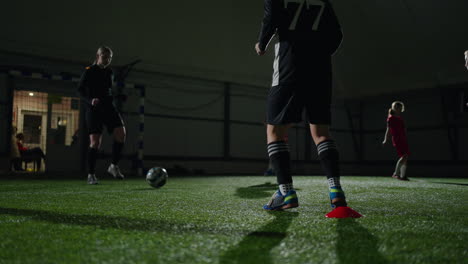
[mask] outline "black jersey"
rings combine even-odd
[[[342,39],[342,34],[340,25],[329,1],[327,0],[265,0],[264,7],[264,16],[258,42],[261,50],[266,50],[267,47],[273,36],[277,35],[277,42],[275,45],[275,55],[273,81],[273,86],[277,85],[301,82],[310,76],[310,64],[315,63],[321,63],[332,55],[336,51],[340,44]]]
[[[93,98],[97,98],[100,100],[100,104],[111,104],[113,100],[112,94],[113,76],[113,71],[108,67],[102,68],[97,65],[91,65],[93,66],[86,67],[85,71],[81,77],[78,88],[78,92],[80,96],[80,98],[86,101],[88,105],[91,105],[91,101]]]

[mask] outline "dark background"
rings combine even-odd
[[[115,64],[123,64],[137,57],[144,60],[137,68],[253,84],[264,85],[270,80],[271,58],[257,58],[253,50],[263,13],[263,0],[214,1],[114,1],[110,2],[94,1],[81,1],[74,3],[59,1],[17,1],[2,2],[0,21],[3,26],[0,48],[4,51],[16,51],[69,60],[90,61],[98,45],[107,44],[115,50]],[[355,1],[335,0],[333,3],[342,25],[345,36],[342,48],[335,57],[336,78],[338,87],[337,96],[357,96],[432,87],[438,82],[444,84],[468,81],[468,76],[463,67],[463,52],[467,49],[468,37],[466,26],[466,16],[468,8],[468,1],[460,0],[437,1],[407,0],[384,1],[366,0]]]
[[[266,93],[271,80],[273,54],[271,49],[265,57],[257,57],[254,48],[263,12],[263,2],[250,0],[224,1],[81,1],[77,2],[49,1],[5,1],[0,11],[0,22],[3,26],[0,36],[0,65],[4,68],[27,67],[48,72],[67,72],[78,76],[85,66],[92,63],[97,46],[108,45],[114,50],[114,67],[141,59],[128,77],[128,81],[145,84],[147,88],[147,106],[145,154],[149,164],[175,165],[217,173],[260,173],[266,165],[265,134],[263,125]],[[360,1],[334,0],[333,4],[344,31],[344,42],[334,58],[335,86],[333,131],[341,150],[345,172],[352,174],[390,174],[396,157],[393,148],[380,148],[385,126],[386,112],[392,101],[401,100],[407,104],[406,118],[414,168],[413,173],[439,175],[448,171],[447,175],[465,175],[465,165],[468,161],[466,115],[460,112],[461,95],[468,87],[468,73],[464,65],[463,53],[468,47],[466,20],[468,1],[460,0],[438,1],[406,0],[384,1]],[[319,167],[315,167],[316,151],[307,138],[307,131],[301,125],[290,133],[297,173],[320,173]],[[136,94],[129,91],[130,101],[124,108],[129,135],[126,153],[130,155],[135,152],[137,120],[130,115],[138,106]],[[1,88],[47,89],[51,84],[16,80],[14,88],[3,78]],[[230,87],[229,135],[226,132],[226,84]],[[8,91],[2,93],[3,113],[8,113]],[[9,135],[3,134],[0,144],[6,154]],[[3,114],[2,127],[7,128],[9,118]],[[110,142],[103,146],[109,150]],[[65,89],[75,89],[67,84]]]

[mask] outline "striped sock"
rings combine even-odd
[[[401,176],[400,173],[401,175],[401,168],[403,164],[402,159],[401,157],[397,162],[395,169],[394,175]]]
[[[281,193],[283,196],[286,195],[289,191],[294,190],[293,183],[288,183],[286,184],[279,184],[279,189]]]
[[[345,197],[344,191],[342,190],[340,182],[339,161],[339,153],[335,144],[334,140],[325,140],[317,145],[318,152],[322,167],[327,175],[327,179],[329,187],[330,196],[330,200],[337,198],[342,198],[343,202],[333,204],[336,206],[346,206]]]
[[[401,164],[401,169],[400,169],[401,171],[400,176],[402,179],[406,179],[406,174],[407,166],[408,165],[404,164],[402,166]]]
[[[283,191],[289,191],[292,187],[292,178],[291,173],[289,146],[285,141],[277,141],[268,144],[267,148],[270,160],[274,171],[277,177],[277,181],[280,186],[280,190],[283,195],[287,194]]]
[[[330,194],[330,200],[332,200],[336,198],[341,198],[345,199],[344,191],[342,189],[340,183],[340,179],[339,177],[337,178],[328,178],[328,182]]]

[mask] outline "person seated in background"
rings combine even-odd
[[[45,159],[45,155],[41,148],[37,147],[33,148],[28,148],[23,145],[24,135],[23,133],[18,133],[16,136],[17,141],[16,142],[17,145],[22,158],[29,158],[33,160],[36,164],[36,167],[38,171],[39,171],[41,167],[42,159]]]

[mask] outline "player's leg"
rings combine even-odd
[[[97,159],[98,151],[101,145],[102,139],[102,131],[103,125],[102,116],[99,112],[94,109],[88,109],[86,112],[86,120],[88,131],[90,144],[88,150],[88,184],[94,185],[98,183],[95,171]]]
[[[126,137],[126,130],[124,126],[115,128],[113,133],[114,141],[112,151],[112,164],[117,165],[121,158],[121,155],[125,141]]]
[[[408,157],[410,153],[409,150],[408,145],[406,141],[399,141],[395,146],[397,153],[400,158],[398,163],[397,166],[399,166],[399,175],[398,179],[407,181],[408,179],[406,175],[407,163]]]
[[[269,159],[267,170],[264,172],[264,176],[271,176],[275,175],[273,168],[273,166],[271,160]]]
[[[289,147],[287,142],[284,140],[291,125],[267,125],[267,148],[271,164],[275,173],[276,173],[279,190],[275,192],[271,199],[263,208],[267,210],[277,210],[298,207],[298,201],[296,193],[293,186],[293,182],[291,172]]]
[[[400,175],[399,175],[401,180],[409,180],[406,175],[407,165],[408,155],[406,154],[400,158],[401,162]]]
[[[268,153],[272,167],[276,174],[280,192],[285,196],[289,191],[293,189],[293,183],[291,174],[289,145],[284,139],[287,135],[289,129],[291,125],[267,125],[267,147]]]
[[[292,124],[300,121],[303,107],[302,102],[296,95],[294,85],[278,85],[271,87],[269,92],[267,106],[267,148],[269,157],[274,171],[277,176],[277,180],[279,188],[268,203],[263,208],[267,210],[274,210],[292,208],[298,206],[298,199],[295,191],[293,187],[293,183],[291,173],[289,146],[285,139],[287,135],[288,129]]]
[[[120,115],[116,110],[112,108],[109,113],[109,118],[107,123],[106,121],[106,125],[113,135],[113,139],[114,141],[112,147],[112,160],[110,166],[108,167],[108,171],[114,178],[119,179],[124,179],[124,175],[121,172],[118,164],[121,158],[124,145],[126,137],[126,130]]]
[[[401,172],[401,168],[403,164],[403,157],[400,157],[397,162],[395,168],[395,170],[392,176],[392,177],[396,179],[400,179]]]
[[[89,135],[90,143],[88,151],[88,184],[95,185],[93,184],[98,184],[97,177],[96,179],[95,172],[96,164],[98,151],[100,147],[102,139],[102,134],[98,133],[94,133]]]
[[[332,207],[336,207],[347,206],[346,199],[340,183],[339,152],[334,141],[331,136],[329,129],[331,122],[332,76],[332,70],[331,57],[327,57],[317,58],[316,63],[309,67],[311,77],[313,81],[312,86],[313,90],[304,84],[302,92],[302,97],[309,98],[305,104],[306,110],[310,125],[310,132],[317,149],[320,162],[327,177],[327,181],[329,186],[329,194]],[[307,85],[307,79],[302,82]]]
[[[310,124],[310,129],[313,140],[317,147],[319,159],[321,163],[322,167],[326,174],[329,187],[330,196],[330,200],[333,207],[347,206],[345,195],[342,189],[340,181],[339,154],[339,152],[333,139],[331,138],[329,130],[329,125],[317,124]]]

